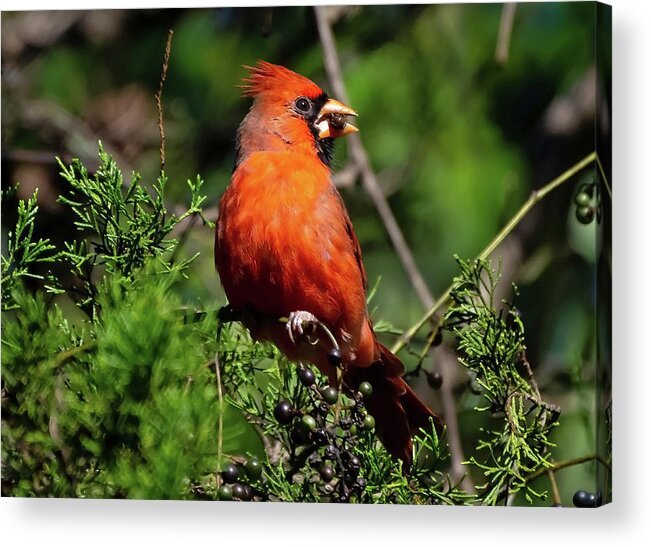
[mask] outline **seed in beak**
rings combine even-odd
[[[347,120],[344,115],[337,113],[333,113],[329,118],[329,122],[330,126],[336,129],[342,130],[347,124]]]
[[[338,112],[334,112],[332,113],[327,113],[321,117],[316,125],[316,127],[319,132],[319,138],[335,138],[359,131],[355,126],[348,122],[346,115]]]

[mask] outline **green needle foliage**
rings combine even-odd
[[[191,498],[188,478],[216,468],[217,391],[213,376],[206,364],[214,349],[215,315],[204,314],[201,321],[188,325],[178,311],[182,306],[173,288],[190,260],[172,264],[169,257],[177,242],[167,236],[188,215],[201,214],[201,179],[189,184],[192,196],[191,205],[185,215],[167,217],[163,197],[166,178],[161,174],[152,198],[136,174],[125,187],[117,165],[100,147],[100,169],[91,177],[78,160],[69,167],[61,165],[63,177],[71,184],[71,197],[60,199],[76,213],[79,238],[57,253],[49,240],[32,241],[37,209],[36,196],[19,204],[17,225],[2,261],[3,309],[15,311],[3,314],[2,337],[3,495],[158,498]],[[88,315],[72,322],[45,292],[28,293],[20,282],[35,262],[56,261],[71,265],[81,282],[64,292]],[[50,292],[63,293],[61,286],[50,285]]]
[[[18,219],[15,229],[9,232],[6,253],[2,255],[2,275],[1,279],[2,291],[2,310],[16,309],[17,305],[11,298],[11,289],[26,278],[45,279],[42,275],[34,273],[32,269],[35,264],[51,262],[56,259],[54,251],[55,247],[46,239],[41,238],[34,242],[34,232],[36,216],[38,211],[36,190],[33,196],[26,201],[20,200],[18,206]],[[7,198],[12,190],[7,190],[2,193],[3,200]],[[53,282],[53,278],[48,275],[47,282]]]
[[[495,504],[524,489],[526,498],[531,501],[532,497],[543,497],[545,493],[538,492],[528,485],[527,476],[541,467],[551,466],[548,435],[557,422],[560,411],[542,400],[526,357],[523,324],[513,302],[503,302],[499,308],[495,307],[495,293],[501,273],[492,269],[490,263],[484,260],[464,261],[455,256],[461,272],[455,280],[450,296],[452,303],[445,316],[445,324],[458,338],[459,361],[472,372],[486,404],[475,410],[488,413],[497,418],[495,427],[485,430],[477,448],[480,455],[470,457],[470,462],[480,468],[488,481],[482,486],[482,501],[487,504]]]
[[[524,489],[528,497],[543,495],[530,489],[526,477],[548,465],[550,444],[546,438],[559,413],[542,401],[526,364],[523,325],[511,304],[498,311],[493,304],[497,276],[485,262],[459,263],[461,274],[455,283],[445,325],[457,335],[462,363],[474,373],[488,404],[477,411],[491,411],[495,426],[486,431],[468,466],[487,476],[479,492],[465,492],[448,478],[449,454],[447,442],[432,430],[422,430],[414,441],[412,468],[405,469],[385,451],[374,433],[374,419],[366,412],[364,400],[372,386],[331,386],[319,372],[288,362],[273,345],[254,342],[240,323],[227,321],[217,310],[189,309],[179,296],[178,284],[192,259],[175,261],[179,243],[172,236],[177,225],[191,215],[202,216],[201,178],[189,183],[190,205],[183,215],[169,215],[165,205],[166,176],[162,173],[150,191],[135,173],[127,184],[113,159],[100,148],[100,167],[92,176],[79,161],[60,166],[71,191],[60,201],[73,210],[78,237],[58,249],[47,239],[33,240],[37,213],[36,196],[18,205],[18,219],[2,259],[2,494],[8,496],[104,497],[183,499],[430,504],[495,504]],[[35,276],[33,266],[44,263],[66,265],[76,279],[68,286],[50,276],[41,276],[42,289],[31,293],[22,282]],[[382,331],[394,332],[389,322],[378,322]]]
[[[59,160],[62,176],[70,185],[70,196],[60,198],[61,202],[69,206],[77,217],[75,225],[80,232],[92,235],[82,243],[68,243],[62,255],[70,264],[74,273],[81,279],[81,306],[87,308],[96,299],[95,286],[92,281],[91,274],[97,266],[102,266],[108,274],[120,273],[128,277],[144,265],[146,259],[156,259],[166,272],[184,270],[196,256],[189,258],[172,268],[161,257],[175,248],[177,240],[167,237],[177,225],[191,215],[199,215],[206,222],[201,213],[201,206],[206,198],[201,195],[202,180],[198,178],[187,183],[191,192],[191,204],[187,211],[180,216],[173,214],[168,217],[163,197],[168,179],[163,172],[153,186],[154,197],[145,189],[138,173],[133,173],[129,183],[125,183],[121,171],[99,144],[99,150],[100,166],[92,178],[78,159],[74,159],[68,168]]]
[[[325,390],[334,388],[328,385],[327,379],[313,370],[290,363],[273,346],[256,344],[251,347],[240,325],[226,326],[220,338],[220,362],[224,377],[236,379],[227,386],[229,403],[241,410],[260,429],[268,449],[265,455],[263,477],[254,482],[244,480],[260,500],[319,502],[323,501],[338,502],[424,504],[462,504],[473,497],[452,486],[444,472],[449,456],[446,444],[439,440],[433,426],[430,431],[424,431],[414,442],[414,461],[407,477],[403,472],[402,465],[388,454],[373,432],[373,421],[368,421],[362,393],[344,386],[335,399],[329,400]],[[326,465],[333,469],[334,477],[326,481],[323,477],[323,469]],[[283,404],[290,410],[286,413],[279,412]],[[305,380],[314,376],[313,382]]]

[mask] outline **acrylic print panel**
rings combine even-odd
[[[2,13],[2,492],[3,496],[313,502],[596,507],[611,501],[610,353],[611,327],[611,10],[601,3],[534,3],[24,12]]]

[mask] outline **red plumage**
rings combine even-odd
[[[260,61],[243,85],[244,94],[254,99],[251,109],[238,129],[238,156],[230,184],[222,198],[216,232],[215,261],[229,303],[234,309],[274,320],[247,322],[254,338],[272,340],[291,360],[312,362],[334,382],[337,373],[326,357],[331,346],[325,336],[316,346],[299,339],[292,342],[285,326],[276,319],[298,311],[308,311],[326,325],[340,344],[346,383],[354,388],[367,379],[373,386],[373,394],[367,404],[369,412],[375,417],[379,436],[389,451],[408,465],[411,460],[411,435],[431,417],[440,430],[441,420],[421,402],[401,377],[405,369],[399,359],[376,340],[366,307],[366,278],[359,244],[343,202],[332,181],[328,163],[332,138],[354,131],[354,126],[342,125],[331,113],[355,114],[349,108],[331,99],[313,82],[283,67]]]

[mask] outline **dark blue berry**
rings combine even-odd
[[[349,471],[354,470],[359,470],[361,466],[361,462],[357,456],[353,456],[348,460],[347,464],[347,468]]]
[[[222,470],[221,474],[223,481],[227,484],[235,483],[239,477],[239,470],[237,466],[232,464],[228,464],[226,468]]]
[[[277,405],[274,410],[274,416],[277,421],[281,424],[287,424],[291,422],[294,415],[294,411],[292,407],[289,402],[285,401],[280,401]]]
[[[315,383],[315,374],[310,368],[305,368],[300,371],[299,376],[300,381],[303,386],[309,387]]]
[[[246,486],[239,483],[235,483],[231,488],[232,488],[232,492],[234,497],[239,499],[244,500],[247,498],[247,490]]]
[[[341,364],[342,358],[340,350],[339,350],[335,348],[331,349],[327,356],[328,361],[331,365],[335,367],[339,367]]]
[[[575,507],[582,508],[595,507],[595,495],[591,493],[587,492],[583,490],[580,490],[575,492],[573,496],[573,502]]]

